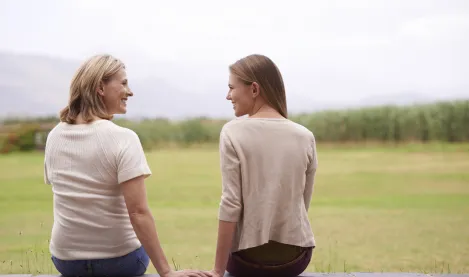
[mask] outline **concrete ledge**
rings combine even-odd
[[[304,273],[298,277],[469,277],[469,273],[465,274],[434,274],[412,273],[391,272],[387,273],[385,272],[383,273],[354,272],[352,273]],[[59,275],[41,275],[19,274],[13,274],[11,275],[0,275],[0,277],[62,277]],[[146,274],[142,277],[159,277],[159,274]],[[234,277],[228,274],[225,274],[225,277]]]

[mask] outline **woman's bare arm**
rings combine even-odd
[[[201,271],[195,270],[178,271],[178,272],[172,270],[169,265],[160,243],[155,226],[155,222],[147,203],[146,189],[144,183],[144,176],[140,176],[129,180],[121,184],[122,191],[124,196],[131,223],[138,238],[149,256],[152,263],[161,277],[171,277],[182,276],[199,277],[212,276],[208,273],[205,273]]]
[[[139,176],[121,184],[122,190],[128,211],[131,223],[138,238],[148,254],[155,268],[161,276],[166,276],[171,270],[160,244],[160,242],[156,231],[155,222],[147,203],[146,189],[144,182],[144,176]]]
[[[236,222],[231,222],[219,220],[218,234],[216,254],[214,270],[217,275],[223,276],[228,262],[230,251],[231,253],[232,243],[233,239],[236,228]]]

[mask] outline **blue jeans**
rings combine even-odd
[[[149,257],[142,245],[141,247],[130,253],[121,257],[105,259],[83,260],[61,260],[53,256],[52,255],[52,260],[57,270],[65,277],[100,277],[111,276],[122,277],[141,276],[146,272],[149,262]]]

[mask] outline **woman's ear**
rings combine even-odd
[[[104,89],[103,84],[101,81],[99,85],[98,84],[97,92],[100,96],[104,96]]]
[[[252,97],[255,98],[260,94],[260,88],[258,84],[259,83],[253,82],[252,85]]]

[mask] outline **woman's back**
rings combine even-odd
[[[317,164],[315,140],[313,134],[306,128],[285,118],[256,118],[252,117],[235,119],[224,126],[220,138],[221,163],[223,175],[223,192],[219,216],[221,220],[235,222],[239,218],[235,245],[232,250],[236,251],[264,244],[271,240],[291,245],[314,246],[314,237],[308,219],[307,212],[310,203],[314,176]]]
[[[145,158],[138,137],[133,131],[119,126],[107,120],[98,120],[88,124],[69,124],[61,122],[48,135],[45,153],[45,182],[52,185],[54,196],[54,222],[50,247],[52,254],[60,259],[69,260],[100,258],[110,258],[124,255],[136,249],[141,245],[131,225],[122,192],[118,184],[134,177],[135,168],[147,164],[141,160]],[[147,166],[139,170],[147,175],[152,174]]]

